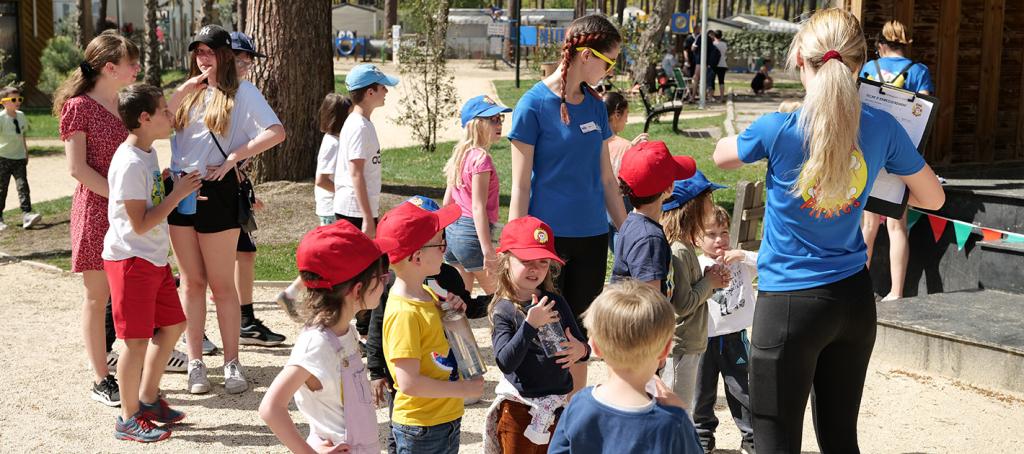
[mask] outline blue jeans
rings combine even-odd
[[[479,239],[475,229],[474,220],[470,217],[463,216],[445,229],[445,239],[447,243],[447,249],[444,256],[445,262],[453,265],[457,264],[462,266],[464,270],[472,272],[484,270],[484,257]],[[493,225],[490,226],[493,234]]]
[[[398,454],[457,454],[459,450],[461,427],[461,418],[453,421],[432,426],[409,426],[391,422],[391,429],[395,439]]]

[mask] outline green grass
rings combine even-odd
[[[29,157],[42,157],[47,156],[62,155],[65,153],[65,149],[60,146],[31,146],[30,144],[28,151]]]
[[[71,209],[71,197],[68,196],[43,202],[33,203],[32,207],[35,212],[45,216],[50,216],[59,214],[68,215]],[[20,209],[14,207],[3,212],[5,219],[11,219],[20,218]],[[14,187],[9,189],[13,191]]]
[[[58,119],[51,114],[49,108],[41,108],[36,107],[32,108],[27,108],[23,109],[31,128],[28,130],[27,137],[34,138],[58,138],[59,133],[58,130],[59,123]]]
[[[295,278],[298,274],[295,262],[295,253],[298,243],[296,242],[281,244],[259,244],[255,269],[255,275],[257,280],[268,280],[289,281]]]
[[[345,80],[346,74],[334,74],[334,91],[338,93],[345,94],[349,93],[345,85]]]

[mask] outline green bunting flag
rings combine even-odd
[[[1010,243],[1024,243],[1024,235],[1016,234],[1008,234],[1006,238],[1006,241]]]
[[[962,250],[974,227],[973,225],[957,221],[954,221],[953,224],[954,228],[955,238],[958,250]]]
[[[922,215],[922,213],[918,211],[914,210],[909,210],[907,214],[907,226],[908,232],[912,228]]]

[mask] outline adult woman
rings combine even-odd
[[[928,67],[905,57],[905,47],[912,41],[907,39],[904,24],[894,20],[886,23],[877,39],[876,48],[879,58],[866,63],[861,71],[863,77],[926,95],[933,91],[932,83]],[[887,219],[885,223],[888,232],[891,285],[890,290],[882,301],[898,299],[903,296],[905,274],[909,258],[909,246],[907,220],[905,212],[901,219]],[[865,212],[862,222],[862,230],[867,246],[867,263],[870,265],[874,244],[881,220],[880,216],[873,213]]]
[[[109,347],[105,345],[104,313],[110,294],[101,256],[104,237],[109,226],[107,215],[107,171],[116,148],[128,137],[128,131],[118,115],[117,90],[134,82],[139,69],[139,50],[135,44],[115,32],[104,32],[89,42],[84,53],[84,60],[55,93],[53,113],[60,118],[60,139],[64,141],[70,173],[79,182],[73,195],[70,222],[72,258],[72,272],[82,273],[85,290],[82,323],[84,342],[94,374],[93,399],[110,406],[118,406],[120,401],[117,382],[108,372],[105,354]]]
[[[172,169],[197,168],[205,177],[195,213],[187,215],[174,211],[169,218],[171,241],[179,266],[184,294],[183,303],[189,322],[186,334],[189,363],[188,390],[192,393],[205,393],[211,389],[201,351],[206,314],[206,286],[212,291],[223,344],[225,388],[228,393],[240,393],[249,388],[237,356],[240,330],[240,309],[234,281],[234,261],[239,232],[238,211],[239,176],[235,167],[240,161],[250,158],[282,142],[286,136],[279,120],[255,86],[248,82],[239,82],[229,33],[218,25],[203,26],[188,48],[192,52],[190,79],[181,85],[171,99],[170,107],[175,113],[175,134],[172,140]]]
[[[867,365],[874,344],[876,319],[870,276],[864,267],[865,249],[858,222],[870,188],[882,167],[908,184],[911,204],[934,210],[944,203],[944,194],[935,177],[898,123],[889,114],[860,104],[855,77],[863,64],[866,46],[859,22],[851,13],[838,9],[825,9],[814,14],[795,35],[789,57],[790,66],[798,69],[807,92],[801,109],[791,113],[771,113],[760,118],[739,136],[720,140],[713,156],[718,167],[730,169],[767,158],[767,206],[763,239],[758,262],[760,292],[755,310],[750,367],[750,392],[756,450],[767,452],[800,452],[803,413],[810,390],[814,390],[815,425],[821,452],[858,452],[856,425]]]
[[[599,95],[590,88],[610,72],[620,51],[621,37],[615,26],[602,16],[590,15],[575,19],[566,30],[561,62],[556,71],[526,92],[514,109],[510,136],[512,147],[512,184],[509,220],[530,214],[541,219],[551,227],[556,237],[557,252],[566,262],[556,284],[578,318],[603,288],[607,259],[608,225],[606,210],[617,228],[626,217],[616,178],[612,171],[607,141],[612,135],[607,112]],[[573,377],[577,390],[586,383],[586,365],[574,366]]]

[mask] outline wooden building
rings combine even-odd
[[[10,57],[3,70],[18,74],[17,81],[24,82],[23,95],[27,98],[25,104],[29,106],[50,106],[50,98],[36,89],[39,77],[42,71],[41,56],[47,42],[53,35],[53,0],[0,0],[0,49]]]
[[[926,64],[930,69],[940,103],[940,115],[926,154],[928,162],[940,169],[961,168],[970,164],[977,165],[980,170],[997,163],[1024,163],[1024,0],[836,0],[837,5],[846,8],[861,18],[869,43],[869,57],[874,55],[874,39],[886,21],[895,19],[904,23],[911,32],[912,43],[907,57]]]

